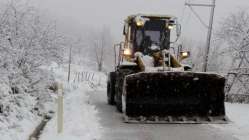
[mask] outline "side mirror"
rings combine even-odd
[[[129,30],[129,24],[127,23],[125,23],[123,29],[123,35],[124,35],[128,34]]]
[[[181,26],[178,22],[177,18],[174,18],[174,19],[167,22],[166,27],[171,30],[171,29],[175,28],[176,33],[176,37],[175,41],[171,42],[172,43],[178,42],[176,41],[180,38],[181,34]]]
[[[126,33],[125,30],[126,32],[125,25],[123,28],[123,35],[127,34]]]
[[[181,33],[181,25],[177,23],[176,26],[176,33],[177,37],[180,37]]]

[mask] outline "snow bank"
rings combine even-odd
[[[100,89],[104,89],[106,88],[106,84],[107,78],[106,80],[107,74],[103,73],[104,72],[99,72],[95,71],[88,67],[84,67],[77,65],[72,64],[71,67],[71,75],[70,82],[77,83],[85,82],[85,84],[90,84],[91,87],[96,89],[96,88]]]
[[[226,112],[228,117],[232,122],[228,124],[224,125],[212,125],[213,127],[217,127],[221,129],[229,132],[233,135],[240,140],[249,140],[249,104],[236,104],[226,103]]]
[[[101,137],[101,127],[99,122],[99,118],[97,116],[97,111],[94,106],[89,103],[89,96],[86,94],[90,91],[95,89],[90,85],[88,81],[82,82],[71,82],[68,84],[65,79],[67,79],[67,72],[65,68],[62,68],[54,71],[57,73],[57,81],[64,81],[64,118],[64,129],[62,134],[57,134],[57,112],[55,115],[45,128],[41,136],[40,140],[77,140],[90,140],[97,139]],[[81,66],[72,65],[72,71],[80,71],[87,70]],[[99,76],[103,76],[104,80],[104,75],[94,72]]]
[[[100,136],[101,132],[101,128],[98,122],[100,120],[96,117],[97,112],[94,106],[90,104],[89,103],[89,98],[85,93],[91,88],[86,85],[83,85],[77,88],[74,84],[71,88],[76,88],[71,91],[71,92],[67,94],[64,100],[65,101],[64,106],[64,129],[63,133],[58,135],[57,132],[57,116],[55,115],[51,121],[48,124],[43,132],[43,135],[41,136],[41,140],[74,140],[81,140],[79,139],[89,140],[98,139]]]
[[[31,110],[35,103],[34,99],[28,95],[20,95],[22,96],[11,97],[10,101],[9,103],[5,102],[5,106],[10,106],[9,109],[10,109],[8,113],[3,115],[0,115],[0,135],[2,140],[21,140],[28,139],[28,137],[41,120],[41,118],[34,114]],[[18,102],[19,106],[16,103]],[[17,102],[15,103],[12,102]]]
[[[40,122],[42,118],[43,114],[45,114],[50,108],[48,104],[53,102],[53,98],[50,96],[52,92],[48,88],[48,87],[53,79],[49,80],[50,75],[48,71],[39,70],[35,73],[38,75],[30,75],[32,80],[28,82],[28,79],[21,76],[15,76],[15,84],[10,84],[7,79],[2,78],[7,75],[3,75],[0,79],[0,133],[1,139],[6,140],[19,140],[28,139],[29,136]],[[33,82],[38,81],[40,82]]]

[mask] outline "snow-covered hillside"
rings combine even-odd
[[[51,90],[49,90],[49,86],[54,82],[54,77],[51,71],[44,69],[39,69],[41,70],[36,72],[37,76],[33,77],[32,79],[38,78],[39,84],[33,85],[33,87],[28,87],[24,80],[19,77],[19,81],[17,85],[19,91],[18,93],[14,93],[9,84],[5,84],[5,82],[0,82],[0,103],[1,107],[0,118],[0,133],[1,137],[5,140],[19,140],[28,139],[29,136],[40,122],[45,114],[51,110],[51,106],[53,105],[54,99],[53,95],[56,94]]]
[[[64,133],[61,135],[57,135],[56,120],[56,113],[46,127],[42,136],[42,139],[47,140],[53,139],[54,140],[63,138],[64,139],[89,139],[99,138],[101,134],[101,128],[98,122],[99,120],[96,114],[97,112],[94,107],[89,101],[88,92],[91,91],[105,88],[106,79],[106,75],[102,73],[94,71],[90,67],[75,65],[71,65],[71,78],[70,83],[67,82],[68,66],[66,65],[59,66],[55,63],[49,67],[41,67],[45,71],[50,72],[49,76],[50,75],[54,77],[56,82],[63,83],[64,87],[64,95],[65,93],[64,104],[65,108],[64,109]],[[10,107],[8,113],[9,114],[0,114],[0,131],[1,139],[8,140],[20,140],[27,139],[34,130],[37,125],[41,122],[43,113],[50,111],[56,112],[56,101],[57,95],[54,93],[48,93],[40,96],[42,103],[37,102],[36,97],[33,97],[27,94],[17,95],[13,95],[7,99],[6,97],[4,104]],[[1,84],[0,92],[5,94],[0,95],[9,95],[9,87]],[[83,73],[87,73],[92,78],[85,79],[81,77]],[[35,107],[38,110],[34,110]]]
[[[24,95],[22,96],[10,97],[9,103],[5,102],[5,106],[10,106],[8,107],[9,111],[5,114],[0,114],[0,135],[2,140],[19,140],[28,139],[28,137],[41,120],[41,116],[37,116],[35,112],[30,112],[32,111],[32,107],[35,106],[36,100],[28,95]],[[2,91],[0,91],[0,92],[4,92]]]
[[[48,110],[47,110],[50,105],[54,101],[52,96],[54,95],[53,84],[55,82],[54,77],[51,71],[41,68],[48,66],[51,62],[62,63],[63,57],[64,47],[62,43],[64,42],[58,32],[54,24],[49,21],[40,14],[36,8],[22,0],[12,1],[6,0],[8,1],[0,1],[0,17],[2,17],[0,21],[0,133],[1,139],[8,140],[19,140],[28,139],[28,135],[32,132],[43,116]]]

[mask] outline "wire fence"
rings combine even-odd
[[[73,83],[77,83],[86,82],[90,84],[90,86],[94,87],[99,86],[103,85],[102,84],[102,79],[103,81],[102,77],[97,74],[93,72],[85,71],[81,71],[83,72],[75,72],[74,74]]]
[[[226,91],[226,101],[233,102],[245,103],[249,103],[249,68],[238,68],[229,72],[226,77],[227,81],[226,82],[225,93]]]

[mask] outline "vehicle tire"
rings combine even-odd
[[[116,92],[115,97],[115,99],[116,107],[119,112],[122,112],[122,96],[123,88],[124,80],[125,76],[126,76],[135,72],[133,69],[128,69],[128,68],[126,69],[120,69],[117,75],[116,79],[115,94]]]
[[[117,102],[116,105],[117,110],[122,113],[122,102]]]
[[[115,103],[114,99],[115,91],[115,86],[114,88],[115,84],[115,73],[113,72],[111,72],[109,76],[109,79],[107,85],[107,101],[109,105],[114,105]]]

